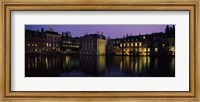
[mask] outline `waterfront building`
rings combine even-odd
[[[50,31],[44,31],[43,27],[40,32],[38,29],[37,31],[27,30],[25,30],[25,49],[26,53],[59,53],[60,51],[60,34],[57,33],[59,32],[55,32],[51,27],[49,30]]]
[[[168,55],[175,55],[175,29],[174,25],[171,27],[167,26],[165,31],[167,35],[168,47],[167,46],[168,51]]]
[[[114,52],[115,55],[149,55],[153,56],[168,55],[175,55],[175,28],[174,26],[172,27],[167,26],[165,32],[166,33],[160,32],[150,34],[138,35],[137,36],[127,35],[126,37],[124,36],[122,40],[119,41],[118,39],[113,39],[113,44]],[[116,42],[117,40],[118,42],[118,43]]]
[[[111,40],[113,47],[113,51],[114,55],[122,55],[122,51],[120,47],[120,44],[123,39],[121,38],[117,38],[115,39],[111,39]]]
[[[149,40],[149,35],[145,35],[133,36],[128,36],[128,35],[125,37],[124,38],[120,44],[120,46],[118,47],[120,47],[122,51],[122,55],[149,55],[150,53],[149,43],[148,38]]]
[[[28,53],[36,53],[45,51],[45,42],[44,44],[45,40],[45,36],[44,32],[35,31],[29,30],[25,30],[25,52]]]
[[[103,34],[102,32],[101,34],[98,32],[94,34],[87,34],[82,37],[81,36],[80,43],[80,54],[93,55],[105,55],[106,53],[106,47],[107,41],[104,35]]]
[[[106,55],[113,55],[114,53],[114,46],[111,39],[109,38],[108,38],[106,46]]]
[[[51,53],[56,52],[60,52],[60,43],[61,35],[57,32],[56,32],[51,28],[50,27],[48,32],[47,30],[45,33],[46,38],[44,39],[46,39],[45,44],[46,42],[46,51],[49,52],[53,52]]]
[[[71,36],[71,32],[63,32],[61,38],[61,52],[65,54],[79,54],[79,39],[80,41],[79,37],[72,38],[74,37]]]

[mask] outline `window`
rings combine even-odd
[[[158,52],[158,48],[155,48],[155,52]]]
[[[145,36],[143,36],[143,39],[145,39]]]
[[[148,48],[148,52],[150,52],[150,48]]]
[[[165,46],[165,44],[162,44],[162,46]]]
[[[140,46],[143,44],[139,43],[139,47]]]
[[[137,43],[135,43],[136,48],[137,47]]]
[[[133,46],[133,43],[131,43],[131,46]]]
[[[48,47],[48,43],[46,43],[47,48]]]
[[[127,47],[129,47],[129,43],[127,43]]]

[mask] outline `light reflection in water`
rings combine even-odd
[[[175,58],[173,57],[162,58],[158,57],[140,56],[41,56],[27,57],[26,55],[26,68],[27,66],[26,73],[25,73],[27,77],[40,77],[44,76],[46,77],[59,76],[68,77],[66,76],[75,77],[81,76],[92,77],[100,77],[98,76],[105,77],[128,77],[132,76],[133,77],[174,77],[175,75]]]
[[[48,68],[48,59],[49,58],[45,57],[45,62],[47,70]]]

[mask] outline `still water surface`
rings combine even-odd
[[[25,76],[28,77],[175,77],[175,57],[160,57],[138,56],[88,56],[26,56],[25,59]]]

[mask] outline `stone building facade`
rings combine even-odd
[[[100,35],[98,31],[96,34],[87,34],[80,38],[80,54],[85,55],[105,55],[106,53],[106,47],[107,41],[104,35],[103,34],[102,32]]]
[[[39,31],[25,30],[25,52],[28,53],[59,53],[60,51],[60,34],[59,34],[51,29],[47,31],[44,31],[44,29],[41,29],[41,31],[37,30]]]

